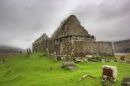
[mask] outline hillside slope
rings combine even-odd
[[[72,71],[71,71],[60,68],[62,61],[57,62],[53,60],[47,56],[42,56],[42,54],[33,54],[29,57],[26,57],[26,55],[18,55],[11,58],[7,58],[5,64],[0,64],[0,86],[101,86],[101,69],[103,64],[105,64],[114,65],[118,67],[118,82],[113,85],[114,86],[120,86],[121,81],[123,77],[128,76],[130,76],[130,72],[129,74],[130,68],[130,64],[122,63],[114,63],[109,62],[105,63],[81,63],[77,64],[77,66],[79,69],[80,70]],[[80,79],[82,75],[86,74],[86,73],[91,75],[97,78],[98,79],[86,78],[85,80],[78,82],[76,81]]]
[[[130,53],[130,39],[126,40],[119,41],[114,43],[115,48],[115,52],[118,53]]]
[[[0,55],[5,55],[17,53],[21,51],[25,51],[23,49],[10,46],[0,45]]]

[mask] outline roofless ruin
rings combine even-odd
[[[51,54],[60,55],[71,55],[69,54],[74,53],[78,58],[78,55],[82,54],[87,55],[113,55],[112,43],[110,42],[102,42],[96,41],[96,40],[95,36],[92,35],[88,33],[88,32],[80,23],[80,22],[75,15],[70,15],[67,19],[62,22],[59,27],[53,34],[51,38],[48,37],[45,33],[33,43],[33,51],[36,52],[43,52]]]

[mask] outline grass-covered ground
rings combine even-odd
[[[95,63],[80,63],[76,64],[79,69],[80,70],[72,71],[71,71],[60,68],[60,66],[62,63],[61,61],[57,62],[50,58],[46,56],[41,56],[41,54],[33,54],[29,57],[26,57],[26,55],[17,55],[6,59],[6,63],[2,64],[0,64],[0,86],[101,86],[101,73],[102,65],[106,64],[108,65],[117,66],[118,68],[118,81],[112,86],[120,86],[121,80],[122,82],[123,77],[129,76],[130,78],[130,64],[124,63],[109,62],[105,63],[99,63],[101,62]],[[82,76],[82,75],[86,74],[86,73],[91,75],[97,78],[98,79],[87,78],[79,82],[78,81]]]

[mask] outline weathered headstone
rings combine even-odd
[[[2,64],[6,62],[5,59],[4,55],[3,57],[0,57],[0,63]]]
[[[93,78],[91,79],[95,79],[97,78],[93,76],[88,74],[84,74],[78,81],[81,81],[88,77]]]
[[[86,62],[88,62],[88,58],[86,58],[82,59]]]
[[[125,77],[122,82],[121,85],[122,86],[130,86],[130,77]]]
[[[29,57],[31,53],[31,49],[29,48],[28,47],[26,51],[27,53],[27,57]]]
[[[81,58],[75,58],[75,62],[78,63],[79,62],[83,62],[83,59]]]
[[[111,62],[114,62],[113,58],[112,60],[111,58]]]
[[[74,65],[76,64],[72,61],[66,61],[68,62],[64,62],[61,66],[63,68],[71,70],[76,70],[78,68]]]
[[[126,60],[125,59],[125,56],[121,56],[120,59],[122,61]]]
[[[104,80],[104,76],[106,76],[106,80],[114,82],[116,82],[117,76],[117,67],[113,66],[103,65],[102,71],[103,69],[102,75]]]
[[[101,62],[104,63],[105,61],[105,59],[101,59]]]

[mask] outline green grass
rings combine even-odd
[[[29,57],[26,57],[26,55],[18,55],[10,57],[6,59],[6,63],[2,64],[0,64],[0,86],[101,86],[101,71],[102,65],[106,64],[108,65],[117,66],[118,68],[118,81],[112,86],[120,86],[123,77],[128,76],[130,77],[130,64],[124,63],[109,62],[105,63],[99,63],[101,62],[95,63],[80,63],[76,64],[79,69],[80,70],[72,71],[71,71],[60,68],[60,66],[62,63],[62,61],[57,62],[50,58],[46,56],[41,56],[41,54],[33,54]],[[82,75],[86,74],[86,73],[91,75],[97,78],[98,79],[93,79],[89,78],[89,77],[79,82],[78,81],[82,76]],[[53,69],[51,70],[50,71],[50,66]]]

